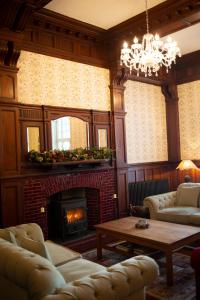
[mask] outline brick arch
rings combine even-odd
[[[91,174],[87,174],[79,173],[78,175],[74,174],[69,176],[70,175],[61,175],[54,177],[56,176],[50,176],[46,178],[45,179],[42,186],[43,191],[46,196],[49,197],[52,195],[61,191],[68,190],[74,188],[92,188],[100,190],[100,192],[103,192],[102,186],[106,183],[105,178],[106,177],[101,176],[101,174],[96,173],[95,176],[91,176]]]

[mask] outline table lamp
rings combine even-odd
[[[196,165],[190,160],[182,160],[179,164],[176,169],[178,169],[182,171],[182,170],[197,169],[198,169]],[[185,183],[186,182],[190,182],[191,180],[190,176],[187,173],[184,178]]]

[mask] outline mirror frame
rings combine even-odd
[[[24,121],[22,124],[22,133],[21,137],[22,141],[22,160],[25,160],[28,152],[28,146],[27,129],[29,127],[35,127],[39,128],[39,135],[40,147],[40,151],[43,151],[44,149],[44,136],[43,131],[44,131],[43,127],[43,123],[41,122],[34,122]]]
[[[87,147],[91,147],[91,142],[90,137],[91,133],[89,132],[91,132],[90,128],[90,124],[89,122],[84,120],[81,118],[80,117],[67,115],[67,117],[66,115],[58,118],[55,118],[50,121],[51,133],[51,149],[53,149],[52,144],[52,121],[58,120],[58,119],[66,117],[74,118],[78,119],[84,122],[86,126],[87,130],[87,141],[89,146]],[[72,150],[74,149],[69,149]]]
[[[99,143],[98,132],[99,129],[105,129],[107,132],[107,148],[111,148],[110,137],[110,126],[108,125],[95,125],[95,144],[98,148],[99,147]]]
[[[51,122],[53,120],[55,120],[59,118],[66,117],[75,117],[85,122],[88,122],[89,136],[89,144],[91,148],[94,144],[93,143],[93,134],[91,118],[91,114],[89,110],[83,109],[83,110],[68,108],[70,109],[55,108],[55,110],[54,111],[50,111],[48,115],[48,122],[46,126],[45,131],[47,134],[47,147],[48,149],[52,149],[52,141]]]

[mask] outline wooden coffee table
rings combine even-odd
[[[173,265],[172,256],[175,251],[186,245],[188,245],[195,241],[200,240],[200,227],[197,227],[166,222],[154,220],[148,220],[149,224],[149,228],[145,229],[139,229],[135,228],[135,225],[140,218],[132,217],[127,217],[96,225],[97,243],[97,258],[100,259],[102,258],[102,248],[107,247],[103,243],[102,236],[111,236],[134,243],[145,246],[160,250],[165,253],[166,259],[166,269],[167,285],[173,285]]]

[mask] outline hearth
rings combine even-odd
[[[49,236],[52,238],[61,238],[62,240],[66,240],[74,237],[74,235],[78,235],[86,233],[88,227],[87,212],[87,200],[85,196],[85,189],[72,189],[72,190],[61,192],[54,195],[50,197],[48,205],[48,218]]]

